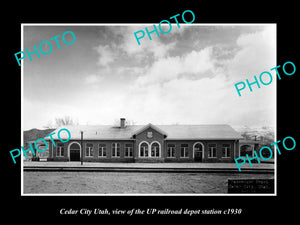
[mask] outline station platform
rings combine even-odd
[[[252,167],[247,163],[241,166],[241,171],[239,171],[235,163],[117,163],[83,162],[83,166],[80,162],[51,162],[29,161],[23,161],[23,171],[61,171],[68,172],[66,171],[89,172],[164,172],[187,173],[199,173],[203,172],[208,173],[264,173],[274,173],[275,164],[269,163],[252,164]]]

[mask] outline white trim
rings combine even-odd
[[[50,158],[55,158],[53,157],[54,153],[54,148],[52,140],[51,142],[52,147],[51,150],[52,148],[51,155],[52,157]],[[50,142],[50,141],[49,140],[49,142]]]
[[[81,151],[82,151],[80,143],[76,141],[72,141],[74,142],[70,142],[68,146],[68,155],[67,156],[69,159],[70,162],[70,146],[74,143],[78,144],[80,148],[79,150],[80,152],[80,160],[81,158]]]
[[[141,158],[148,158],[149,157],[149,153],[150,145],[147,141],[143,141],[139,143],[138,148],[138,157]],[[140,152],[141,149],[140,148],[143,143],[146,143],[148,147],[148,156],[147,157],[143,156],[140,155],[141,151]]]
[[[139,143],[138,148],[138,157],[141,158],[161,158],[162,156],[162,148],[160,142],[156,141],[151,141],[153,142],[149,143],[147,141],[143,141]],[[151,145],[155,143],[157,143],[159,147],[159,156],[151,156],[152,147],[153,146]],[[148,147],[148,156],[141,156],[141,145],[144,143],[146,143]]]
[[[198,141],[199,142],[195,142],[193,145],[193,160],[195,157],[194,158],[195,145],[197,144],[201,144],[202,146],[202,161],[204,158],[204,150],[205,148],[203,143]]]
[[[61,154],[61,148],[63,148],[65,152],[65,146],[64,145],[62,146],[57,145],[60,143],[57,143],[56,147],[56,157],[64,157],[64,153],[62,156]],[[60,155],[57,154],[58,153],[57,149],[58,150],[59,147],[60,149],[59,151]]]
[[[151,128],[157,132],[163,135],[167,136],[167,133],[166,133],[162,130],[156,126],[150,123],[144,126],[140,129],[136,131],[133,135],[138,135],[143,132],[149,128]]]
[[[235,160],[236,157],[236,148],[237,140],[235,140],[233,146],[233,154]]]
[[[124,143],[124,158],[133,158],[133,145],[134,147],[133,143]],[[131,151],[132,149],[131,153],[132,151],[132,156],[128,156],[126,155],[126,151],[127,149],[125,148],[129,148],[125,146],[129,144],[130,144],[131,146]]]
[[[161,156],[161,144],[157,141],[152,141],[150,145],[150,150],[149,148],[150,152],[150,157],[155,158],[160,158]],[[156,143],[159,145],[159,156],[152,157],[151,155],[152,149],[152,144],[153,144]]]
[[[187,156],[185,156],[186,154],[185,154],[187,150],[187,153],[190,153],[188,151],[189,150],[189,144],[188,143],[182,143],[180,144],[180,158],[191,158],[189,157],[189,154],[187,154]],[[184,150],[184,156],[181,156],[181,149],[184,148],[185,150]],[[187,147],[182,147],[182,145],[187,145]]]
[[[166,146],[167,144],[166,149],[167,152],[166,153],[166,158],[176,158],[176,144],[174,143],[167,143]],[[174,152],[174,156],[168,156],[168,147],[169,149],[168,145],[170,144],[175,146],[170,148],[173,148],[173,151],[171,152]]]
[[[231,147],[232,145],[229,143],[222,143],[221,150],[221,155],[222,153],[221,158],[222,158],[226,159],[231,158],[231,152],[230,153]],[[229,147],[225,147],[226,151],[226,152],[225,157],[223,157],[223,145],[229,145]],[[229,154],[230,156],[229,157],[227,156],[226,155],[229,155],[227,154],[228,152],[228,148],[229,150]]]
[[[85,145],[84,152],[84,156],[88,158],[93,158],[94,156],[94,143],[88,142],[87,142],[83,145]],[[86,155],[86,148],[90,148],[89,149],[89,156]],[[87,146],[87,144],[92,144],[93,147],[88,147]],[[91,148],[92,148],[93,155],[91,157]]]
[[[98,143],[98,158],[107,158],[107,145],[102,143]],[[102,147],[105,148],[105,156],[104,156],[100,156],[99,153],[99,145],[103,145],[106,147]],[[101,150],[102,154],[103,155],[103,151],[104,152],[102,148]]]
[[[217,158],[217,143],[208,143],[207,147],[208,145],[208,158]],[[215,156],[211,157],[209,156],[210,150],[209,144],[210,145],[215,145],[216,152],[214,153],[216,153]]]
[[[112,142],[111,147],[111,158],[120,158],[121,156],[121,146],[120,142]],[[114,149],[114,145],[118,146],[119,144],[119,156],[117,155],[117,151],[118,147],[115,148],[115,152]],[[115,154],[115,156],[113,156],[113,151]]]

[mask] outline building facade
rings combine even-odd
[[[130,125],[126,126],[126,121],[122,118],[120,121],[120,126],[70,126],[66,127],[71,133],[70,141],[63,143],[53,136],[55,147],[48,136],[49,146],[48,161],[80,161],[81,159],[86,162],[200,162],[234,162],[234,158],[239,157],[240,152],[239,147],[239,142],[242,138],[233,128],[228,125],[155,125],[151,124],[145,125]]]

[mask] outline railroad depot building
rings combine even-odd
[[[229,125],[155,125],[151,124],[145,125],[126,125],[125,119],[121,117],[119,126],[109,126],[105,125],[93,126],[65,126],[71,132],[71,139],[67,142],[63,143],[53,136],[56,146],[54,146],[49,137],[45,138],[49,144],[48,161],[80,161],[82,156],[83,161],[94,162],[234,162],[234,159],[245,154],[253,153],[254,145],[250,145],[241,153],[240,140],[244,138]],[[53,132],[57,133],[58,129]]]

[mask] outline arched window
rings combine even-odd
[[[140,153],[140,157],[148,157],[148,144],[145,142],[144,142],[140,144],[140,150],[139,148]]]
[[[69,156],[70,161],[80,161],[81,155],[81,147],[79,143],[77,142],[73,142],[69,144]]]
[[[194,146],[194,151],[201,151],[202,153],[202,145],[200,143],[196,143]]]
[[[151,157],[155,158],[160,157],[161,153],[161,147],[159,142],[155,141],[150,144],[144,141],[145,142],[141,142],[139,146],[139,157],[147,157],[151,158]]]
[[[193,156],[195,161],[197,161],[202,162],[202,161],[204,157],[204,147],[203,143],[199,142],[196,142],[193,146]]]
[[[160,155],[160,147],[158,143],[156,142],[155,142],[151,144],[151,157],[159,157]]]
[[[253,157],[253,146],[249,145],[244,144],[246,145],[241,145],[240,148],[240,156],[246,156],[247,153],[248,155],[249,156]]]

